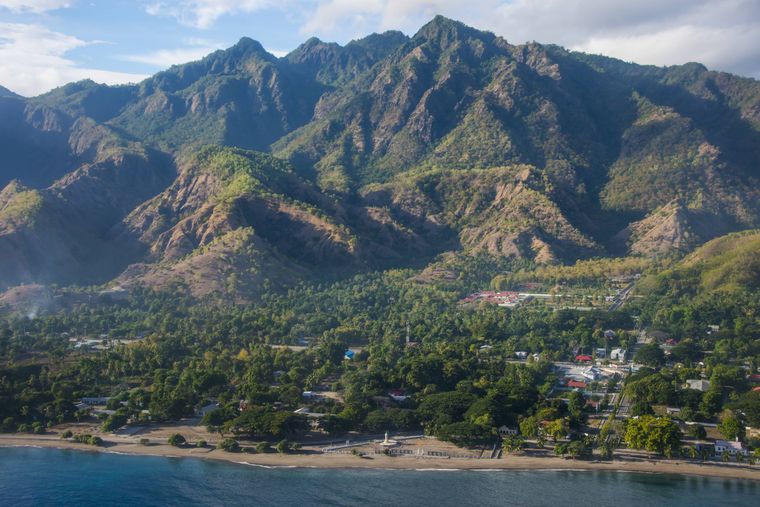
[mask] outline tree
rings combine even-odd
[[[471,447],[493,443],[496,439],[496,430],[492,427],[486,427],[466,421],[463,421],[441,426],[435,434],[439,439],[452,442],[456,445],[466,447]]]
[[[548,424],[546,427],[546,433],[552,438],[555,443],[560,439],[565,437],[569,431],[569,425],[567,419],[563,418],[559,418],[561,419],[556,419]]]
[[[668,418],[660,418],[649,415],[645,415],[635,419],[629,419],[627,423],[625,438],[626,443],[632,448],[637,449],[643,449],[663,455],[670,455],[678,452],[681,442],[681,432],[677,424]]]
[[[112,414],[107,418],[102,426],[102,430],[106,432],[112,432],[120,428],[126,424],[128,419],[128,415],[125,411],[121,410],[117,410],[114,414]]]
[[[718,426],[719,432],[728,440],[736,440],[734,439],[744,440],[746,435],[745,425],[737,414],[732,411],[725,411],[721,416],[721,420]]]
[[[644,401],[638,401],[632,405],[631,410],[631,415],[635,417],[645,415],[654,415],[654,411],[652,407],[648,402]]]
[[[218,447],[223,450],[227,452],[238,452],[240,449],[239,443],[235,439],[231,438],[225,438],[219,443]]]
[[[505,450],[510,453],[521,451],[525,445],[525,441],[521,436],[517,435],[509,435],[504,437],[502,442]]]
[[[576,440],[569,443],[567,449],[570,456],[575,459],[582,455],[586,452],[586,446],[582,440]]]
[[[706,439],[707,435],[705,428],[699,424],[696,424],[689,426],[687,431],[689,435],[693,438],[701,440]]]
[[[651,343],[642,346],[635,355],[634,360],[639,363],[649,366],[656,367],[662,366],[665,362],[665,354],[657,343]]]
[[[186,441],[185,437],[184,437],[180,434],[177,433],[170,436],[167,441],[169,445],[177,447],[181,447],[181,446],[185,445]]]
[[[201,420],[201,424],[205,426],[210,433],[220,432],[224,424],[235,417],[235,412],[227,408],[217,408],[206,413]]]
[[[539,427],[537,418],[535,416],[523,418],[519,423],[520,433],[527,438],[533,438],[537,436],[539,432]]]
[[[279,441],[276,446],[275,448],[277,452],[283,454],[289,452],[290,448],[290,444],[287,439],[282,439],[284,440]]]
[[[270,451],[272,446],[268,443],[270,442],[263,441],[259,442],[256,446],[256,452],[259,453],[266,453]]]

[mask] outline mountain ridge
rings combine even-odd
[[[0,176],[0,246],[7,260],[0,276],[2,289],[21,283],[105,284],[159,288],[179,284],[195,296],[222,295],[235,302],[255,299],[269,287],[286,286],[318,273],[342,276],[363,270],[416,265],[451,251],[548,263],[619,254],[654,256],[680,255],[719,235],[760,226],[760,83],[751,79],[710,71],[698,64],[667,67],[643,66],[536,43],[512,45],[502,37],[438,16],[411,37],[391,30],[339,45],[311,38],[284,57],[276,58],[250,37],[195,62],[174,66],[135,85],[108,86],[80,80],[28,100],[0,89],[0,145],[6,153]],[[187,280],[194,271],[206,281]]]

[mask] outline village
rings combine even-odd
[[[301,403],[293,413],[306,417],[310,424],[309,429],[288,445],[292,453],[349,455],[367,458],[378,455],[424,459],[501,459],[510,456],[546,457],[581,457],[567,452],[568,444],[579,437],[568,434],[558,434],[549,428],[550,421],[540,421],[537,435],[523,436],[519,425],[498,427],[499,441],[491,446],[463,448],[427,435],[423,431],[362,433],[348,432],[341,436],[326,432],[323,423],[330,406],[343,403],[343,393],[329,388],[338,378],[326,379],[301,393]],[[654,343],[668,356],[676,343],[655,332],[629,331],[636,334],[636,343],[631,351],[618,347],[594,349],[588,353],[578,353],[572,361],[551,361],[556,381],[548,397],[567,403],[571,393],[581,393],[588,416],[582,437],[589,441],[599,437],[605,425],[639,417],[625,389],[626,379],[644,366],[634,361],[637,348]],[[210,430],[206,422],[209,414],[222,407],[217,399],[209,399],[195,408],[195,416],[171,424],[151,422],[150,413],[147,409],[107,432],[101,422],[109,420],[126,401],[108,397],[83,397],[76,405],[79,422],[55,428],[57,434],[96,434],[106,442],[139,444],[144,446],[169,444],[175,435],[182,435],[183,441],[203,443],[204,448],[213,449],[229,438]],[[675,420],[685,436],[682,444],[704,463],[737,465],[747,461],[754,463],[755,457],[747,446],[737,439],[729,440],[721,436],[716,423],[692,421],[682,417],[682,407],[655,404],[652,409],[655,414]],[[480,361],[501,361],[520,364],[536,363],[544,360],[541,353],[517,351],[507,358],[494,345],[484,344],[479,349]],[[415,394],[403,388],[396,388],[372,399],[376,405],[386,409],[407,405]],[[651,453],[619,446],[614,450],[615,460],[644,461],[655,458]],[[710,389],[710,381],[702,376],[686,379],[680,388],[702,394]],[[354,347],[345,350],[344,361],[352,361],[363,349]],[[754,385],[753,390],[760,391],[760,374],[749,374],[746,380]],[[760,437],[758,428],[746,427],[747,437]],[[235,446],[257,445],[238,437]],[[683,368],[682,364],[668,360],[666,366],[674,369]],[[605,338],[612,340],[619,331],[605,330]],[[240,400],[239,411],[247,409],[246,400]],[[297,352],[306,346],[293,346]],[[275,371],[275,379],[284,372]]]

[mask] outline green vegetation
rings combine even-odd
[[[180,447],[184,446],[187,442],[185,438],[185,437],[180,434],[173,434],[167,439],[167,443],[172,446],[176,447]]]

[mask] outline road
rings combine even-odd
[[[634,285],[634,282],[631,282],[617,295],[608,309],[610,312],[618,310],[624,303],[627,299]]]

